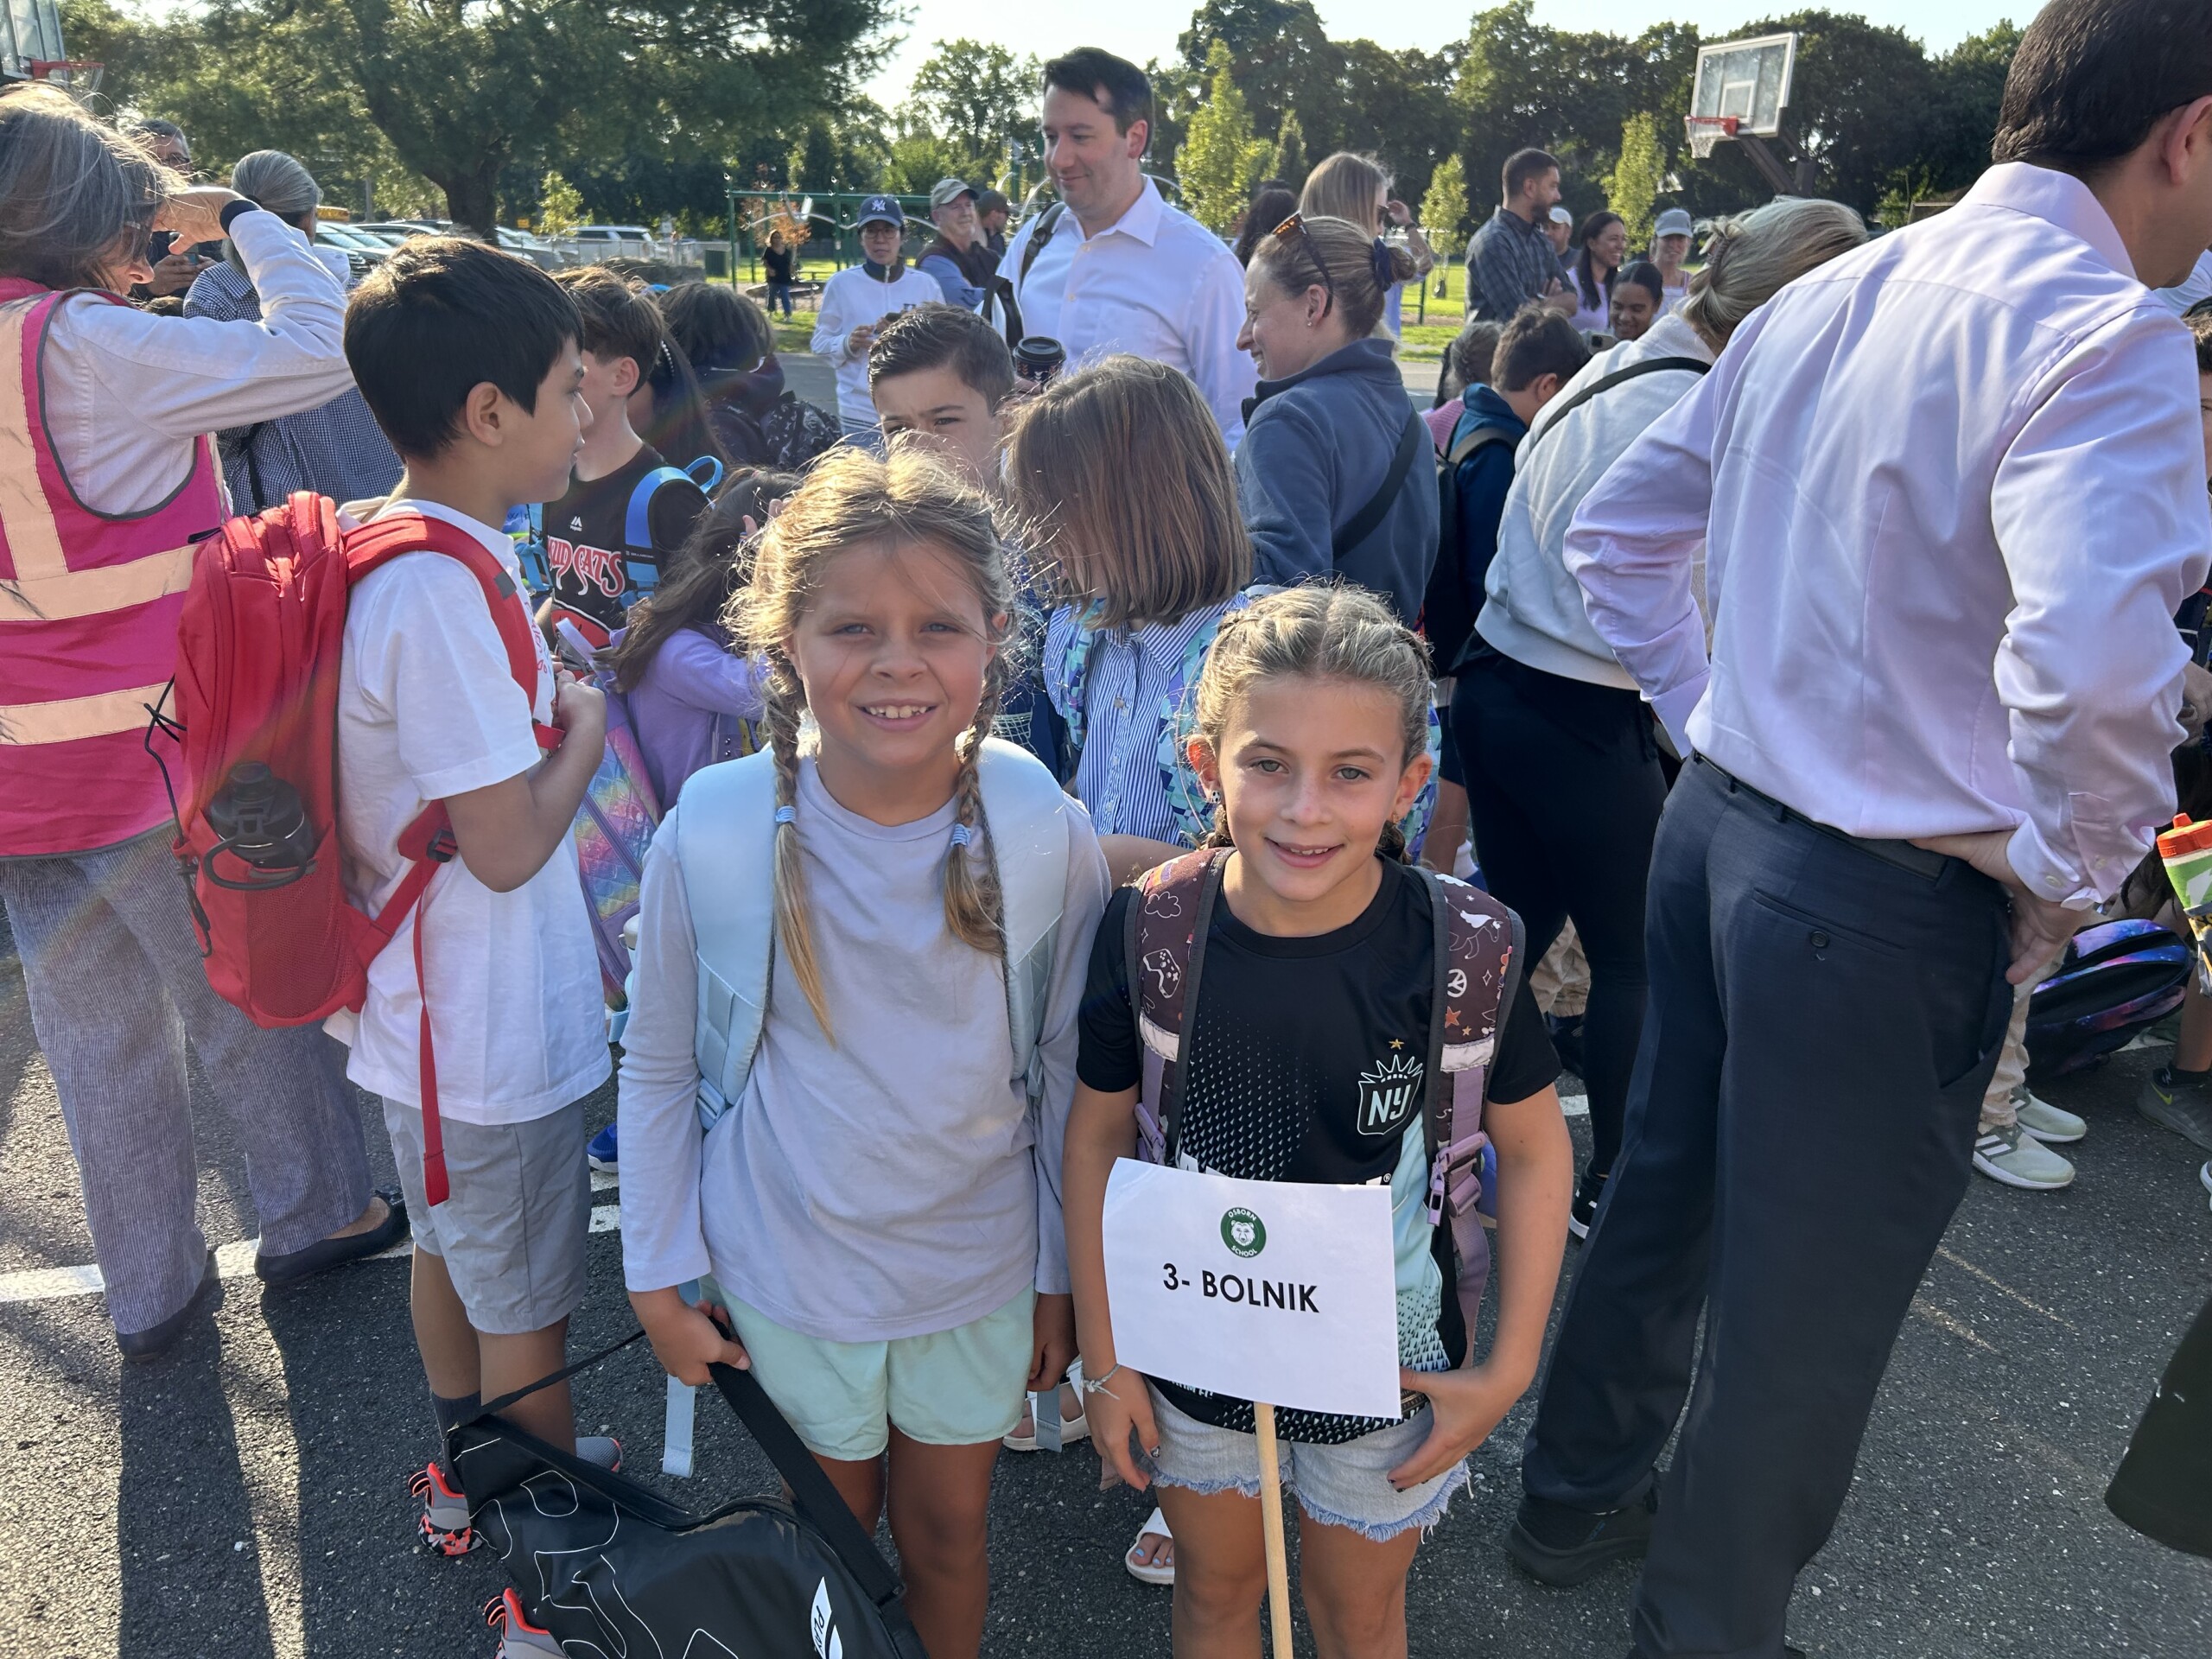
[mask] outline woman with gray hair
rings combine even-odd
[[[168,845],[172,811],[162,776],[141,747],[149,712],[175,671],[178,621],[196,550],[226,516],[209,432],[322,404],[351,383],[342,349],[343,289],[287,224],[226,188],[192,187],[54,88],[34,85],[0,92],[0,896],[22,962],[30,1017],[60,1101],[118,1343],[129,1358],[151,1358],[189,1330],[215,1285],[214,1258],[199,1229],[185,1039],[238,1122],[261,1236],[256,1270],[281,1283],[397,1242],[405,1214],[372,1192],[359,1118],[329,1039],[315,1028],[261,1031],[211,991]],[[157,227],[188,245],[227,234],[264,302],[260,321],[152,317],[123,302]]]
[[[296,491],[308,491],[343,502],[385,496],[397,480],[403,467],[357,390],[351,385],[320,407],[221,431],[217,438],[232,511],[246,514],[279,505]],[[321,192],[305,166],[285,152],[264,149],[242,156],[232,167],[231,189],[289,224],[308,240],[310,251],[344,284],[351,276],[343,254],[312,245]],[[224,260],[198,276],[185,300],[185,316],[259,321],[262,304],[236,243],[226,241]]]
[[[1570,1210],[1573,1232],[1586,1236],[1618,1149],[1645,1002],[1644,883],[1667,785],[1653,718],[1633,680],[1593,630],[1561,550],[1580,500],[1637,435],[1691,391],[1745,319],[1789,282],[1866,241],[1865,226],[1853,210],[1830,200],[1783,199],[1719,226],[1680,309],[1656,321],[1643,335],[1592,358],[1539,416],[1521,446],[1476,626],[1477,648],[1459,670],[1451,705],[1476,845],[1490,889],[1524,918],[1529,961],[1541,961],[1565,920],[1572,918],[1590,964],[1591,983],[1581,1040],[1593,1147]]]

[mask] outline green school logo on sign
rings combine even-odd
[[[1225,1212],[1221,1221],[1221,1236],[1228,1249],[1237,1256],[1248,1259],[1258,1256],[1265,1248],[1267,1237],[1265,1226],[1255,1212],[1244,1207],[1235,1207]]]

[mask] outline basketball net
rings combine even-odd
[[[1739,118],[1732,115],[1713,116],[1693,115],[1686,118],[1686,127],[1690,150],[1694,158],[1702,160],[1709,157],[1717,143],[1724,138],[1734,139],[1739,124]]]

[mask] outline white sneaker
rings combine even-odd
[[[2075,1167],[2064,1158],[2049,1149],[2025,1132],[2024,1126],[2017,1124],[2007,1128],[1986,1131],[1976,1140],[1973,1155],[1974,1167],[1986,1177],[2012,1186],[2031,1190],[2058,1190],[2070,1185],[2075,1177]]]
[[[2016,1095],[2018,1126],[2024,1133],[2044,1144],[2069,1144],[2081,1141],[2086,1135],[2088,1125],[2083,1118],[2049,1104],[2023,1087]]]

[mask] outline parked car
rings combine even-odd
[[[550,270],[559,268],[565,263],[553,244],[546,238],[506,226],[499,226],[497,230],[499,245],[507,251],[524,257],[542,269]]]
[[[353,280],[357,282],[376,265],[388,259],[393,251],[391,245],[375,237],[356,231],[345,224],[319,224],[314,239],[317,245],[333,249],[346,255]]]

